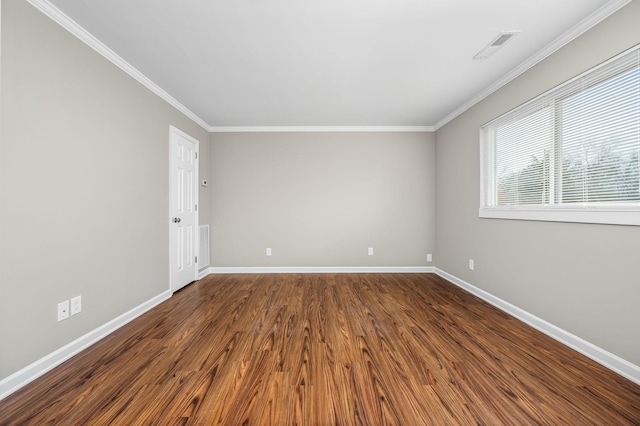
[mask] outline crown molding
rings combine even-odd
[[[526,61],[450,113],[433,126],[211,126],[195,114],[122,58],[47,0],[26,0],[32,5],[104,57],[203,128],[212,133],[257,132],[434,132],[442,127],[516,78],[617,11],[633,0],[612,0],[569,30],[556,40],[539,51]]]
[[[264,133],[275,132],[435,132],[434,126],[235,126],[210,126],[207,131],[214,133],[243,133],[260,132]]]
[[[109,48],[59,9],[46,0],[26,0],[33,6],[111,62],[169,104],[206,130],[211,127],[207,123],[182,104]]]
[[[434,126],[240,126],[236,127],[230,126],[211,126],[130,64],[59,9],[47,0],[26,0],[33,6],[125,72],[200,126],[211,133],[238,132],[435,132]]]
[[[507,74],[447,115],[433,126],[435,130],[439,129],[513,80],[536,65],[610,16],[631,2],[633,0],[612,0],[570,29],[558,38]]]

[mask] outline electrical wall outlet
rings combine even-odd
[[[272,254],[272,249],[270,248],[266,248],[266,256],[271,256]]]
[[[58,303],[57,317],[58,321],[61,321],[65,319],[69,318],[69,313],[70,309],[69,300],[65,300],[65,301]]]
[[[426,257],[426,261],[430,263],[431,261],[432,263],[432,254],[427,254]]]
[[[368,250],[368,255],[370,256],[374,255],[374,249],[373,247],[369,247]]]
[[[73,297],[70,301],[70,313],[71,315],[75,315],[81,312],[82,308],[81,303],[81,296]]]
[[[468,264],[469,271],[470,270],[474,270],[474,261],[473,259],[469,259]]]

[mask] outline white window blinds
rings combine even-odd
[[[504,212],[523,211],[625,211],[625,217],[635,210],[637,219],[592,220],[574,219],[566,215],[561,219],[541,219],[632,224],[640,224],[640,47],[636,47],[488,123],[481,128],[482,196],[480,213],[482,217],[512,217]],[[494,215],[491,210],[503,212]],[[594,218],[594,214],[581,216]],[[528,219],[536,219],[529,214]]]

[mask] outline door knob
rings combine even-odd
[[[181,220],[180,218],[174,218],[173,221],[174,223],[178,223],[182,221]]]

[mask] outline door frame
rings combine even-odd
[[[193,280],[197,280],[199,272],[199,259],[197,259],[199,252],[199,194],[199,141],[176,127],[170,124],[169,129],[169,159],[168,164],[169,172],[168,176],[169,186],[168,220],[169,238],[169,289],[172,293],[176,291],[173,281],[173,239],[172,216],[172,205],[174,194],[171,178],[171,174],[173,171],[173,156],[172,151],[174,140],[174,134],[186,139],[195,144],[195,148],[196,158],[195,165],[194,194],[196,210],[194,225],[194,230],[193,247],[196,258],[194,275]]]

